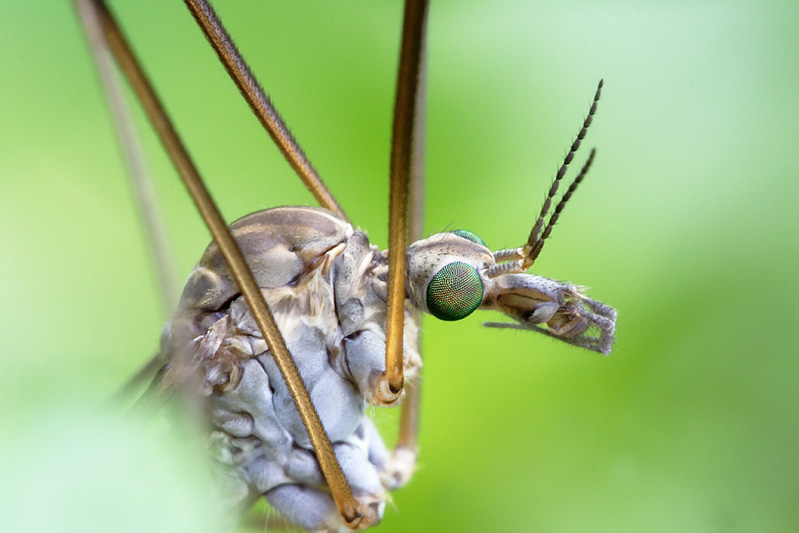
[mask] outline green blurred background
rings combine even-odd
[[[607,359],[530,333],[481,329],[482,312],[458,323],[424,322],[425,370],[420,465],[412,484],[395,494],[381,531],[798,531],[799,515],[797,284],[799,69],[799,5],[795,2],[512,2],[434,1],[430,18],[426,232],[455,227],[475,231],[493,248],[516,246],[526,237],[548,186],[590,103],[597,81],[604,76],[606,88],[586,145],[599,147],[595,166],[559,224],[534,272],[590,286],[590,295],[618,307],[619,317],[615,350]],[[87,49],[69,2],[44,1],[0,4],[0,391],[0,514],[6,531],[214,531],[202,465],[161,420],[141,428],[99,408],[155,350],[163,322],[149,261],[113,132]],[[401,11],[399,2],[219,2],[218,9],[292,129],[353,220],[385,247],[389,134]],[[113,4],[229,221],[263,207],[313,202],[243,103],[181,3],[151,0]],[[210,239],[150,132],[144,135],[183,278]]]

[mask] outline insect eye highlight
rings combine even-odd
[[[476,269],[471,265],[461,262],[454,262],[446,265],[433,276],[427,288],[427,306],[431,313],[439,319],[449,321],[459,320],[469,315],[480,305],[483,295],[483,284]]]
[[[467,230],[456,230],[449,232],[451,233],[468,240],[474,243],[487,247],[486,243],[482,240],[479,236],[472,232]]]

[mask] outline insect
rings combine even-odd
[[[299,147],[255,79],[208,2],[187,0],[188,7],[247,101],[322,207],[282,207],[256,212],[226,226],[144,74],[109,11],[100,0],[80,1],[131,83],[215,238],[190,276],[178,306],[162,337],[163,364],[156,377],[155,388],[162,396],[176,391],[193,398],[209,423],[209,437],[219,462],[228,465],[226,495],[234,505],[244,505],[260,494],[294,525],[311,530],[365,529],[381,521],[388,492],[408,483],[415,465],[420,358],[417,333],[422,312],[446,321],[460,320],[478,309],[500,311],[516,322],[486,325],[533,330],[586,349],[609,354],[614,339],[616,311],[586,296],[581,287],[526,273],[536,260],[561,213],[595,159],[593,150],[564,194],[553,207],[561,182],[593,119],[602,87],[601,81],[588,114],[551,187],[526,243],[519,247],[492,252],[476,234],[461,229],[421,238],[419,204],[408,206],[409,188],[421,183],[418,161],[423,90],[426,1],[406,1],[392,143],[389,249],[383,252],[370,243],[365,233],[355,229]],[[367,405],[393,406],[404,404],[398,444],[390,451],[364,412]]]

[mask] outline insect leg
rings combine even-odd
[[[426,102],[427,41],[427,28],[426,21],[422,21],[421,46],[418,73],[418,79],[415,110],[410,158],[410,168],[408,228],[408,238],[411,243],[422,239],[423,235],[425,180]]]
[[[418,440],[421,393],[421,367],[415,374],[407,380],[405,388],[405,396],[401,408],[398,439],[389,459],[386,471],[391,474],[392,479],[384,479],[384,482],[389,489],[393,490],[402,486],[408,482],[415,469],[418,450]],[[421,337],[419,324],[422,314],[414,309],[411,314],[411,318],[417,331],[416,339],[416,348],[421,356]]]
[[[334,496],[338,509],[349,527],[356,528],[364,516],[359,509],[335,456],[330,442],[279,330],[264,300],[260,290],[225,222],[202,181],[196,168],[122,33],[102,0],[93,0],[92,4],[101,21],[109,47],[137,95],[165,148],[170,156],[229,267],[256,321],[292,396],[315,449],[326,480]]]
[[[220,61],[224,66],[257,117],[289,163],[321,206],[334,212],[348,222],[346,215],[310,162],[250,69],[210,3],[205,0],[184,0],[208,40],[217,53]]]
[[[421,240],[423,236],[424,202],[424,162],[426,102],[427,40],[426,23],[423,23],[421,41],[421,55],[419,68],[411,158],[409,222],[408,235],[410,242]],[[421,396],[421,367],[416,374],[408,379],[405,389],[405,397],[401,409],[398,438],[391,459],[394,479],[388,481],[397,487],[404,485],[409,479],[415,467],[418,446],[419,416]],[[408,340],[415,343],[415,350],[421,355],[421,321],[424,314],[413,308],[410,312],[410,318],[416,330],[416,337]]]
[[[151,357],[143,367],[133,375],[111,399],[112,405],[121,405],[146,383],[152,381],[160,368],[164,367],[165,359],[163,355],[160,351]]]
[[[403,326],[405,311],[405,289],[408,188],[410,174],[412,143],[418,93],[418,85],[423,36],[428,6],[427,0],[406,0],[404,14],[401,50],[394,113],[390,170],[389,230],[389,262],[386,331],[386,371],[378,381],[376,395],[387,404],[393,403],[402,391],[404,378],[403,373]]]
[[[161,304],[165,319],[171,314],[179,296],[178,288],[179,284],[172,247],[169,243],[143,148],[132,119],[129,107],[125,101],[117,74],[113,68],[107,44],[103,36],[101,24],[91,5],[91,0],[73,0],[83,24],[110,110],[124,159],[152,258],[161,297]]]
[[[114,70],[100,22],[92,8],[90,0],[74,0],[75,7],[82,22],[111,114],[134,195],[153,262],[154,273],[158,283],[161,307],[165,318],[171,313],[179,294],[177,290],[179,285],[176,270],[176,262],[168,239],[140,138],[133,123],[130,110],[123,95],[118,76]],[[151,381],[164,362],[162,354],[157,353],[115,394],[111,401],[115,404],[122,404],[144,383]]]

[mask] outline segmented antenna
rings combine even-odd
[[[573,181],[557,205],[544,230],[540,237],[534,244],[526,259],[532,264],[540,253],[545,241],[549,236],[554,225],[557,221],[565,205],[582,181],[593,161],[597,149],[592,149],[587,159],[576,178]]]
[[[588,114],[583,123],[582,127],[565,158],[548,192],[539,216],[534,225],[525,245],[519,248],[498,251],[493,254],[497,264],[486,270],[485,275],[490,278],[507,273],[518,273],[526,271],[534,262],[540,253],[543,246],[566,203],[571,197],[589,169],[594,158],[596,150],[592,149],[588,159],[573,182],[556,207],[545,228],[544,220],[550,209],[552,201],[557,193],[561,181],[581,144],[593,119],[601,93],[604,81],[600,80]]]
[[[542,235],[541,230],[546,216],[551,206],[552,200],[557,193],[559,185],[576,153],[586,135],[587,131],[591,124],[601,95],[601,91],[604,81],[600,81],[588,114],[577,137],[571,146],[550,188],[537,220],[522,251],[524,256],[523,263],[525,271],[533,263],[538,254],[531,255],[536,248],[539,253],[544,241],[548,235],[554,222],[551,218],[547,227],[549,231]],[[565,195],[558,207],[562,210],[562,204],[568,199]],[[582,180],[585,172],[581,171],[578,179]],[[582,168],[587,172],[590,163]],[[558,216],[553,215],[556,221]],[[589,160],[593,158],[593,153]],[[574,190],[570,188],[570,193]]]

